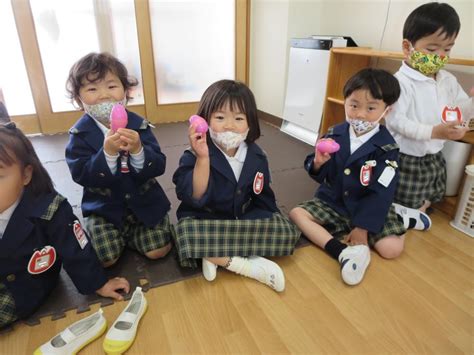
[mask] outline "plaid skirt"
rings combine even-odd
[[[341,240],[346,235],[354,228],[349,218],[341,215],[334,210],[324,202],[317,198],[303,202],[297,206],[306,210],[334,237]],[[385,237],[395,235],[400,236],[405,234],[406,230],[403,223],[396,214],[393,206],[391,206],[387,215],[382,231],[376,234],[369,232],[368,235],[368,240],[369,246],[373,247],[375,243]]]
[[[85,226],[88,232],[93,246],[100,261],[104,263],[118,259],[126,246],[137,251],[142,254],[164,247],[173,239],[174,229],[167,214],[155,227],[148,227],[142,224],[133,213],[129,213],[126,217],[122,226],[120,229],[102,217],[97,215],[93,215],[85,218]]]
[[[7,287],[2,283],[0,283],[0,329],[14,322],[17,318],[15,310],[16,309],[15,304],[13,297]]]
[[[176,245],[181,265],[187,267],[197,267],[196,259],[207,257],[257,256],[278,256],[291,255],[300,236],[299,229],[280,213],[274,213],[271,218],[267,218],[248,220],[221,220],[197,219],[189,217],[179,220],[176,229]]]
[[[436,154],[432,154],[421,157],[415,157],[403,154],[399,155],[399,165],[400,177],[394,201],[404,206],[417,209],[422,206],[426,199],[434,203],[441,201],[445,195],[446,185],[446,166],[445,159],[440,151]]]

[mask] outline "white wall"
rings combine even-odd
[[[370,1],[356,0],[251,0],[250,86],[256,97],[259,109],[276,116],[283,117],[283,112],[288,64],[289,40],[294,37],[304,37],[316,34],[346,35],[352,37],[359,46],[392,51],[401,51],[402,31],[404,21],[411,11],[427,1],[375,0]],[[461,21],[461,31],[452,52],[452,57],[474,58],[474,0],[448,0],[447,2],[457,10]],[[474,68],[458,67],[449,67],[458,78],[465,88],[472,86],[474,81]],[[381,62],[379,66],[393,69],[387,63]],[[386,19],[386,28],[383,32]]]

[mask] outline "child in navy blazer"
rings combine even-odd
[[[202,259],[203,275],[209,282],[215,279],[217,266],[223,267],[230,271],[252,278],[264,283],[279,292],[284,290],[285,282],[284,275],[279,265],[261,256],[278,256],[291,254],[299,237],[299,233],[292,223],[282,215],[276,205],[275,196],[270,186],[271,178],[266,155],[254,141],[261,135],[254,96],[245,84],[229,80],[221,80],[211,85],[203,94],[197,114],[207,120],[210,131],[206,134],[198,133],[192,124],[188,131],[191,148],[185,151],[180,160],[179,166],[173,177],[178,199],[182,201],[177,211],[178,220],[176,242],[182,266],[195,266],[195,259]]]
[[[333,140],[340,145],[340,150],[334,153],[316,151],[307,156],[304,165],[310,176],[321,184],[312,200],[304,202],[290,212],[290,217],[310,240],[341,263],[341,276],[345,283],[352,285],[360,283],[370,262],[369,244],[384,258],[395,258],[403,252],[405,230],[402,218],[398,217],[392,204],[398,180],[398,147],[393,138],[386,128],[378,123],[387,113],[400,96],[400,87],[395,77],[386,71],[374,69],[363,69],[348,80],[343,90],[346,122],[330,128],[325,137]],[[339,241],[344,237],[347,245]]]
[[[128,281],[122,278],[107,279],[105,272],[79,222],[66,199],[55,191],[51,179],[39,160],[30,142],[12,122],[0,126],[0,328],[32,313],[42,304],[57,284],[62,265],[80,292],[84,294],[96,293],[102,296],[117,299],[123,298],[116,290],[123,289],[129,291]]]
[[[113,106],[118,103],[125,104],[129,98],[130,89],[137,84],[136,80],[129,77],[125,66],[114,57],[106,53],[90,53],[73,65],[68,78],[67,85],[70,97],[86,112],[70,130],[70,139],[66,149],[66,158],[73,180],[84,187],[82,203],[82,210],[93,245],[101,262],[106,266],[116,263],[126,245],[151,259],[155,259],[165,256],[171,248],[171,237],[174,231],[167,215],[171,204],[156,178],[164,173],[167,159],[162,152],[148,122],[137,114],[127,111],[128,121],[126,128],[110,129],[110,114]]]

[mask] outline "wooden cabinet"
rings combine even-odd
[[[331,48],[326,94],[320,130],[320,134],[324,134],[329,127],[342,122],[345,118],[343,97],[342,93],[344,85],[350,77],[363,68],[370,67],[373,61],[379,59],[388,59],[401,61],[404,55],[400,52],[377,51],[367,48],[357,47],[352,48]],[[444,201],[434,206],[452,216],[455,214],[457,203],[457,197],[446,197]],[[474,60],[468,59],[450,58],[449,63],[459,65],[474,66]],[[468,143],[474,146],[474,130],[467,133],[462,142]],[[471,149],[470,163],[474,164],[474,150]],[[462,191],[462,183],[459,190]]]

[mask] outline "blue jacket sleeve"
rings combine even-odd
[[[188,150],[180,157],[179,165],[173,176],[173,182],[176,187],[177,198],[184,203],[196,208],[201,208],[207,204],[209,200],[211,185],[212,187],[212,174],[210,174],[208,185],[208,187],[204,195],[198,200],[197,200],[192,197],[193,191],[193,174],[196,161],[196,158],[193,153]]]
[[[153,133],[149,127],[144,130],[139,130],[140,137],[144,151],[145,156],[145,160],[143,168],[138,172],[135,171],[135,169],[129,169],[134,178],[140,183],[144,183],[150,179],[164,174],[166,166],[166,156],[162,152],[158,142]]]
[[[307,156],[304,162],[304,167],[308,173],[311,178],[319,183],[323,183],[330,169],[331,162],[332,158],[320,167],[320,169],[315,172],[313,171],[314,167],[314,163],[315,153],[312,153]]]
[[[107,281],[106,272],[97,257],[90,241],[86,236],[88,242],[82,249],[73,229],[74,223],[78,220],[74,214],[70,205],[65,199],[47,224],[47,233],[63,263],[62,265],[81,294],[91,294],[102,287]]]
[[[71,134],[69,142],[66,148],[66,161],[70,170],[72,178],[75,182],[84,187],[105,188],[117,182],[119,178],[119,173],[112,174],[107,164],[102,146],[98,151],[94,149],[77,134]]]

